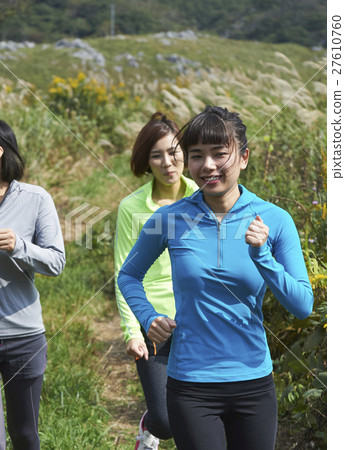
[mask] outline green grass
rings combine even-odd
[[[48,363],[43,386],[40,416],[40,435],[43,448],[75,449],[86,448],[113,448],[106,432],[109,415],[102,404],[102,383],[97,372],[98,349],[90,328],[92,318],[104,314],[104,302],[113,301],[112,290],[112,281],[95,297],[96,292],[108,281],[111,257],[111,245],[105,245],[94,252],[79,247],[71,243],[67,248],[67,265],[62,275],[54,280],[43,277],[37,277],[37,286],[41,293],[48,345]],[[99,266],[99,270],[90,272],[90,268]]]

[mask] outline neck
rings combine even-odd
[[[171,204],[182,198],[183,198],[185,188],[184,184],[180,178],[178,182],[171,185],[165,185],[158,182],[155,178],[153,182],[152,197],[153,201],[158,204],[162,206],[164,205]]]
[[[217,218],[221,221],[225,214],[227,214],[232,208],[241,195],[239,188],[236,183],[233,187],[226,192],[218,196],[204,195],[205,200],[215,214]]]
[[[0,177],[0,192],[5,189],[6,191],[9,186],[9,183],[5,181],[3,181]]]
[[[5,196],[7,191],[9,187],[9,183],[1,180],[0,178],[0,202],[2,201]]]

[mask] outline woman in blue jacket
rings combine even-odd
[[[220,107],[206,107],[204,111],[189,121],[183,128],[179,136],[179,143],[185,153],[191,175],[200,188],[196,193],[174,204],[160,208],[146,223],[136,244],[130,253],[119,275],[118,284],[127,302],[153,342],[162,342],[173,333],[172,346],[168,366],[167,396],[169,420],[178,449],[195,450],[213,449],[270,450],[274,449],[277,423],[277,403],[272,374],[272,363],[263,325],[262,302],[267,286],[286,309],[302,320],[311,313],[313,298],[296,228],[290,215],[280,208],[259,198],[238,183],[239,173],[247,167],[249,155],[244,125],[237,114]],[[175,321],[161,314],[147,301],[141,280],[153,262],[166,247],[170,252],[176,309]]]

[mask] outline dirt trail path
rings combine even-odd
[[[120,449],[132,448],[127,445],[136,436],[138,423],[142,413],[145,409],[145,404],[143,396],[137,386],[137,374],[134,362],[126,353],[125,346],[120,325],[120,318],[118,314],[113,317],[109,317],[98,319],[93,322],[94,337],[96,341],[102,342],[103,349],[100,354],[99,369],[101,374],[105,380],[105,387],[103,395],[106,401],[106,407],[111,416],[110,424],[111,430],[109,431],[114,437],[115,448]]]

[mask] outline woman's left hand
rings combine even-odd
[[[16,241],[16,237],[15,233],[12,229],[0,228],[0,250],[2,250],[10,252],[14,250]]]
[[[261,247],[267,240],[269,233],[269,229],[263,222],[263,221],[258,214],[255,219],[250,224],[245,235],[245,242],[253,247]]]

